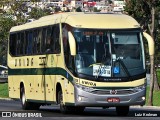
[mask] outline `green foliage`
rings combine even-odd
[[[0,40],[1,42],[8,39],[9,31],[12,26],[16,24],[15,23],[12,19],[13,18],[11,18],[7,15],[0,15]]]
[[[125,11],[130,15],[136,19],[140,24],[144,31],[148,31],[146,32],[151,33],[151,29],[150,29],[152,21],[152,8],[155,8],[155,25],[153,29],[154,29],[153,34],[154,34],[155,46],[156,44],[155,49],[155,65],[160,64],[159,57],[160,59],[160,34],[159,36],[160,32],[160,25],[158,25],[158,19],[160,19],[160,18],[158,18],[160,10],[160,1],[158,0],[128,0],[126,3]],[[145,44],[146,48],[147,48],[146,42]],[[149,56],[146,57],[149,58]]]
[[[160,85],[160,69],[157,69],[157,77],[159,85]]]
[[[17,24],[21,24],[25,22],[24,18],[22,16],[22,11],[23,11],[27,8],[25,8],[23,3],[22,1],[10,0],[3,0],[1,3],[1,7],[4,8],[2,7],[10,5],[11,9],[7,11],[1,11],[0,18],[0,64],[6,64],[7,49],[9,35],[9,31],[11,28],[11,27],[16,25]],[[13,17],[16,17],[17,19],[17,21],[15,21],[14,22]],[[4,48],[6,49],[1,49]]]
[[[153,94],[153,106],[160,106],[160,91],[154,91]],[[146,104],[144,105],[148,105],[149,94],[149,90],[150,90],[149,86],[147,87],[146,98]]]
[[[30,17],[31,18],[38,19],[43,16],[49,15],[50,13],[50,11],[46,9],[42,10],[44,9],[38,8],[32,8],[32,10],[30,14],[29,13]]]
[[[160,98],[160,91],[153,91],[153,105],[156,106],[160,106],[160,100],[159,102]],[[148,105],[149,91],[150,88],[149,87],[148,85],[146,95],[147,99],[146,97],[147,102],[146,100],[146,105]],[[160,85],[160,69],[157,70],[157,76],[158,82]]]
[[[156,9],[156,13],[155,17],[156,15],[157,17],[158,11],[157,7],[158,9],[160,6],[160,1],[158,0],[127,0],[125,8],[124,8],[126,12],[137,20],[143,28],[145,30],[149,29],[148,28],[148,24],[152,23],[151,22],[151,15],[152,17],[151,13],[152,7],[155,7]]]
[[[10,10],[6,11],[0,11],[0,64],[6,64],[7,53],[7,49],[9,34],[9,30],[10,30],[12,26],[18,25],[26,23],[27,19],[23,14],[23,13],[27,12],[26,2],[25,4],[25,2],[20,0],[21,1],[13,0],[2,0],[0,6],[1,7],[3,8],[4,6],[11,5],[10,8],[11,6]],[[50,14],[50,13],[49,9],[45,9],[43,10],[39,8],[33,8],[31,13],[30,14],[30,18],[34,18],[37,19],[43,16]],[[16,19],[14,22],[13,17],[17,18]],[[36,2],[39,0],[33,0],[32,1]],[[6,49],[1,49],[4,48]]]
[[[135,18],[140,24],[142,26],[147,27],[147,25],[151,17],[151,11],[150,6],[146,1],[142,0],[128,0],[127,4],[126,2],[125,10],[128,14]]]
[[[12,21],[14,20],[7,15],[0,15],[0,64],[2,64],[6,65],[6,61],[7,51],[8,40],[9,32],[10,28],[15,25],[15,21]]]
[[[9,97],[8,90],[8,83],[2,84],[1,82],[0,85],[0,97],[3,98],[8,98]]]
[[[76,10],[76,12],[82,12],[81,8],[79,6]]]

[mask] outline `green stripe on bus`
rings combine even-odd
[[[9,76],[18,75],[61,75],[68,79],[69,81],[73,81],[73,78],[65,69],[61,68],[27,68],[13,69],[9,68],[8,70],[8,74]]]

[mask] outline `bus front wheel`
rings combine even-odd
[[[60,106],[60,111],[63,113],[67,113],[71,110],[70,109],[68,106],[64,105],[63,98],[63,94],[61,89],[59,92],[58,90],[58,102]]]
[[[127,115],[129,111],[129,106],[117,106],[116,109],[117,115],[120,116],[127,116]]]
[[[23,111],[24,110],[38,110],[40,106],[40,104],[36,103],[32,103],[27,101],[26,99],[25,88],[23,87],[21,87],[20,92],[20,97]]]

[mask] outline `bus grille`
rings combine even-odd
[[[132,89],[122,89],[124,90],[120,89],[122,90],[113,90],[115,91],[111,90],[94,90],[90,93],[97,94],[102,94],[100,95],[110,94],[116,94],[120,95],[124,94],[122,95],[127,94],[131,94],[137,92]],[[112,93],[112,91],[113,91],[113,92]]]

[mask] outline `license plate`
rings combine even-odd
[[[96,75],[106,77],[111,77],[111,66],[99,65],[94,65],[93,68],[93,76],[98,76]]]
[[[120,99],[118,98],[109,98],[108,97],[107,102],[111,102],[116,103],[120,102]]]

